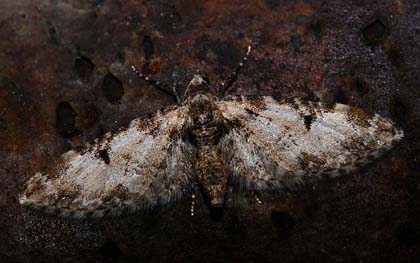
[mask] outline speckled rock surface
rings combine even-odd
[[[332,262],[417,262],[420,256],[420,132],[418,125],[420,114],[420,4],[417,0],[357,1],[274,1],[141,1],[87,0],[39,1],[5,0],[0,3],[0,262]],[[281,97],[307,97],[313,100],[345,103],[392,118],[405,130],[406,136],[400,145],[380,160],[353,175],[319,182],[282,196],[262,198],[263,204],[258,204],[253,196],[244,195],[238,206],[226,210],[222,221],[217,222],[210,220],[208,208],[199,200],[194,218],[189,213],[191,199],[187,197],[172,208],[158,210],[146,215],[82,222],[48,217],[21,209],[16,198],[26,179],[67,150],[127,124],[132,119],[176,102],[171,96],[146,84],[129,70],[131,64],[158,80],[186,84],[197,70],[209,76],[214,84],[227,77],[246,51],[250,43],[254,48],[251,59],[230,93],[270,95]]]

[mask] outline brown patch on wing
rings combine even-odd
[[[128,188],[120,184],[118,184],[115,188],[108,192],[108,194],[102,198],[103,202],[103,205],[110,206],[118,206],[125,201],[129,199],[129,192]],[[120,202],[121,203],[116,203],[116,202]]]
[[[74,188],[70,189],[69,188],[63,189],[58,189],[58,192],[54,205],[60,208],[71,208],[72,205],[74,205],[74,201],[79,195],[80,197],[80,190],[81,190],[80,186],[74,184]]]
[[[264,97],[257,97],[249,100],[249,104],[253,107],[261,111],[263,111],[267,109],[268,107]]]
[[[37,192],[41,192],[47,187],[41,181],[41,177],[37,177],[39,178],[32,178],[29,182],[25,192],[24,193],[24,194],[26,198],[30,198],[31,196]]]
[[[370,127],[370,124],[369,122],[372,118],[374,116],[361,110],[357,108],[353,107],[348,107],[348,117],[350,121],[361,127],[366,128]]]
[[[64,162],[61,157],[60,159],[54,160],[46,167],[42,170],[42,174],[48,178],[48,180],[52,180],[58,178],[62,172],[63,170],[64,172],[67,168],[67,166],[65,162]],[[74,153],[77,154],[79,153]]]
[[[326,162],[326,160],[318,157],[312,154],[308,154],[308,153],[303,152],[301,153],[300,162],[301,166],[305,169],[311,170],[311,168],[315,168],[325,166]],[[312,164],[314,164],[318,167],[308,167]]]

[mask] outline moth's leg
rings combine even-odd
[[[241,69],[242,69],[245,63],[248,59],[248,57],[251,51],[251,46],[248,46],[246,54],[242,59],[235,71],[232,72],[229,77],[226,81],[221,82],[220,91],[220,95],[223,96],[228,89],[233,85],[237,78]]]
[[[144,80],[149,84],[153,86],[175,98],[178,104],[182,102],[178,92],[177,89],[177,88],[174,84],[171,88],[168,84],[162,82],[156,81],[152,79],[148,76],[144,75],[136,69],[136,67],[132,65],[131,68],[138,76]]]
[[[174,84],[172,87],[172,90],[176,98],[178,104],[180,104],[182,101],[176,86]]]
[[[192,192],[191,199],[192,199],[191,204],[190,215],[193,216],[194,216],[195,203],[195,199],[196,197],[194,189],[193,190],[193,194]]]

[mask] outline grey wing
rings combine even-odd
[[[116,215],[122,212],[128,212],[145,209],[159,205],[164,205],[180,198],[193,177],[192,161],[193,157],[193,149],[191,145],[183,141],[182,136],[187,118],[185,107],[179,107],[145,120],[134,120],[127,129],[121,131],[114,135],[108,134],[102,139],[86,147],[80,151],[72,150],[63,154],[60,160],[48,167],[44,172],[35,174],[28,182],[25,190],[20,197],[20,203],[29,207],[41,209],[48,213],[53,213],[66,217],[100,217],[110,213]]]
[[[372,160],[391,147],[394,143],[402,138],[403,132],[395,127],[391,121],[376,114],[371,115],[355,108],[341,104],[330,106],[320,103],[314,103],[297,100],[290,102],[279,102],[270,97],[262,97],[254,99],[247,99],[243,97],[236,97],[229,100],[218,102],[218,106],[226,122],[229,131],[222,142],[225,158],[234,180],[239,181],[243,187],[258,190],[292,188],[297,184],[324,176],[332,176],[348,173]]]

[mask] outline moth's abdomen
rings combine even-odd
[[[227,184],[227,169],[225,164],[222,158],[221,159],[220,148],[216,145],[202,145],[197,147],[197,160],[195,166],[196,175],[201,186],[203,190],[207,195],[209,199],[212,206],[222,206],[224,202]]]
[[[219,207],[223,205],[227,186],[227,167],[222,157],[221,147],[219,143],[220,139],[223,135],[223,127],[218,117],[220,114],[214,106],[209,97],[200,95],[199,99],[194,98],[190,104],[190,111],[192,119],[191,135],[193,143],[195,144],[197,151],[195,166],[195,171],[199,184],[209,199],[212,206]]]

